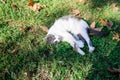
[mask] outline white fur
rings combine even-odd
[[[66,41],[66,42],[70,43],[70,44],[74,49],[76,43],[76,47],[78,52],[79,53],[83,55],[86,53],[80,49],[84,47],[84,43],[80,40],[78,40],[79,38],[78,37],[77,35],[80,34],[81,34],[81,35],[85,40],[87,43],[89,48],[89,52],[93,52],[95,48],[94,47],[89,45],[90,38],[89,37],[87,33],[87,28],[89,28],[88,24],[86,23],[87,22],[81,19],[78,19],[74,17],[69,17],[68,19],[60,18],[57,20],[55,22],[49,30],[47,36],[49,34],[58,35],[63,37],[62,41]],[[75,37],[78,38],[77,40],[76,41]],[[73,35],[69,34],[72,33]],[[72,36],[74,35],[74,37]]]

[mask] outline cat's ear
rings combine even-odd
[[[49,42],[55,40],[55,36],[51,34],[48,34],[45,38],[46,41]]]

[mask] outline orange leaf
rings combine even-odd
[[[34,11],[38,11],[42,8],[40,4],[38,3],[34,3],[34,5],[29,7],[31,8],[30,9]]]
[[[32,0],[28,0],[28,6],[33,6],[34,5],[34,1]]]
[[[101,23],[105,26],[107,25],[107,20],[104,20],[100,18],[99,21]]]
[[[80,2],[84,3],[88,0],[78,0],[78,2]]]
[[[91,23],[90,28],[94,29],[95,27],[95,23],[96,25],[95,21]]]
[[[104,20],[100,18],[99,21],[99,22],[105,26],[109,29],[111,29],[112,25],[113,27],[113,22],[109,20]]]
[[[40,27],[43,31],[47,33],[48,32],[48,28],[45,26],[40,26]]]
[[[114,32],[113,33],[113,38],[111,39],[119,41],[120,39],[120,35],[118,33]]]
[[[39,3],[35,3],[31,0],[30,1],[28,5],[29,6],[31,10],[36,11],[40,11],[41,8],[46,7],[46,5],[42,5]]]

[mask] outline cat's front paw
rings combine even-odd
[[[95,47],[90,47],[89,50],[90,54],[91,53],[95,50]]]

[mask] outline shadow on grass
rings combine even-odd
[[[89,69],[89,73],[87,77],[86,76],[86,80],[102,80],[100,79],[104,80],[102,79],[107,80],[119,80],[120,78],[120,74],[118,73],[114,74],[116,73],[112,73],[107,70],[110,69],[114,69],[112,68],[120,69],[120,53],[119,55],[120,51],[120,40],[118,43],[110,53],[110,55],[106,56],[105,56],[101,54],[97,55],[96,59],[97,57],[96,61],[93,61],[92,65],[93,64],[90,70]]]
[[[105,6],[109,3],[110,4],[115,3],[120,6],[120,0],[91,0],[92,4],[92,7],[95,8],[100,7],[101,8]]]

